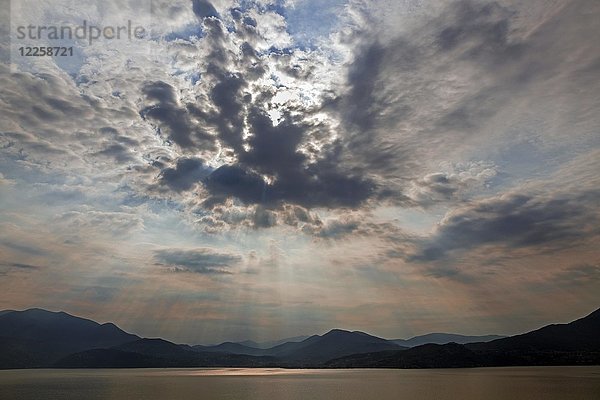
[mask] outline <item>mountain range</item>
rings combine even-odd
[[[482,342],[465,344],[450,343],[446,344],[426,344],[403,351],[386,351],[351,355],[328,361],[324,366],[332,368],[441,368],[464,367],[518,366],[537,365],[600,365],[600,308],[587,316],[567,324],[552,324],[524,334],[498,339],[486,343]]]
[[[487,342],[505,337],[506,336],[496,335],[472,336],[468,336],[456,334],[440,333],[432,333],[413,337],[409,339],[396,339],[391,341],[405,347],[415,347],[420,345],[433,343],[434,344],[444,344],[451,343],[464,344],[478,342]]]
[[[363,332],[334,329],[322,335],[303,336],[267,343],[245,342],[227,342],[212,346],[176,344],[159,338],[144,338],[125,332],[112,323],[102,324],[62,312],[53,312],[40,309],[31,309],[23,311],[0,311],[0,369],[27,368],[113,368],[158,367],[239,367],[340,368],[434,368],[517,365],[600,364],[600,309],[585,317],[568,324],[550,325],[525,334],[508,337],[494,336],[467,336],[452,334],[436,333],[405,339],[386,340]]]

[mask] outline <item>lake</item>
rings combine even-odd
[[[414,370],[295,370],[273,369],[173,369],[83,370],[16,370],[0,371],[0,400],[15,399],[23,400],[102,399],[120,400],[141,399],[150,400],[161,399],[186,400],[190,399],[213,400],[227,399],[262,400],[288,399],[293,400],[343,400],[364,399],[383,400],[456,399],[467,400],[471,399],[502,400],[600,399],[600,367],[513,367],[501,368]]]

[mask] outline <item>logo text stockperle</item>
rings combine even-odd
[[[82,24],[77,26],[58,26],[52,25],[40,26],[38,25],[16,26],[16,38],[20,40],[26,39],[35,40],[71,40],[76,39],[83,40],[87,40],[90,45],[95,41],[100,39],[115,40],[126,39],[130,40],[134,39],[142,39],[146,37],[147,33],[145,28],[141,26],[133,26],[132,20],[128,20],[127,25],[117,26],[98,26],[91,24],[84,20]]]

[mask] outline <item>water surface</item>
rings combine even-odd
[[[303,370],[267,369],[188,369],[20,370],[0,371],[0,399],[42,399],[46,400],[79,399],[93,400],[98,399],[124,400],[137,399],[218,400],[222,399],[275,400],[285,399],[296,400],[350,400],[359,399],[396,400],[400,399],[415,400],[426,399],[443,400],[447,399],[478,400],[531,400],[540,399],[549,400],[600,399],[600,367],[516,367],[506,368],[415,370]]]

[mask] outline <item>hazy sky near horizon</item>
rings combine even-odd
[[[102,26],[132,21],[149,29],[149,36],[135,41],[99,40],[90,46],[73,40],[77,56],[72,63],[41,56],[11,67],[7,62],[9,25],[2,24],[0,86],[0,309],[46,308],[115,323],[129,332],[191,344],[248,339],[267,340],[344,328],[396,339],[439,331],[469,334],[512,334],[583,316],[600,306],[600,40],[600,2],[593,0],[329,0],[162,0],[100,1],[84,0],[63,9],[46,0],[25,14],[13,1],[12,16],[39,25],[86,20]]]

